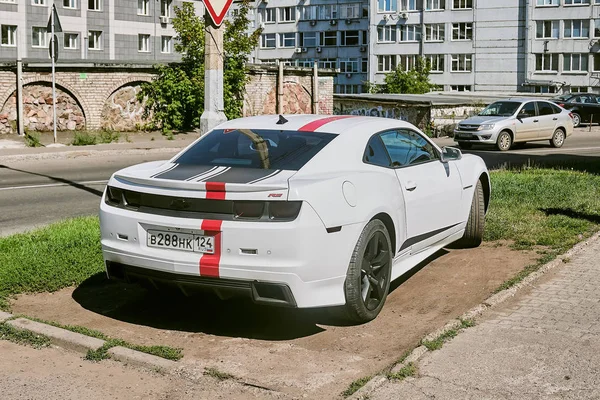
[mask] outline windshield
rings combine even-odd
[[[509,116],[513,115],[521,104],[520,102],[508,101],[497,101],[499,102],[492,103],[478,114],[480,116]]]
[[[236,129],[234,130],[215,130],[208,134],[177,158],[174,162],[183,165],[202,165],[265,169],[298,170],[303,166],[332,140],[337,136],[327,133],[276,130],[264,130]]]

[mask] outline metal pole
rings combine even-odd
[[[18,58],[17,63],[17,116],[18,130],[18,134],[22,136],[25,134],[24,127],[24,123],[23,116],[24,118],[23,93],[23,81],[22,60]]]
[[[57,112],[56,105],[57,101],[56,96],[55,70],[55,45],[54,41],[55,37],[55,31],[54,8],[54,2],[51,11],[51,54],[52,76],[52,86],[53,108],[53,127],[54,143],[58,142],[57,141]]]
[[[283,114],[283,82],[284,66],[282,61],[280,61],[279,64],[278,68],[277,87],[277,113],[279,114]]]
[[[593,114],[591,114],[590,119],[589,128],[589,132],[591,132],[591,130],[593,122]]]
[[[315,61],[313,65],[313,87],[312,100],[313,106],[312,108],[313,114],[319,114],[319,91],[318,68],[318,63]]]

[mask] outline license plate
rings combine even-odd
[[[460,138],[468,139],[473,138],[473,135],[471,134],[458,134],[457,137]]]
[[[155,230],[147,230],[147,246],[152,247],[173,249],[194,252],[213,254],[214,252],[214,237],[210,236],[184,233],[171,232]]]

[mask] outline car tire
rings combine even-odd
[[[364,228],[355,247],[348,268],[344,288],[346,301],[345,310],[345,319],[357,323],[364,323],[372,320],[379,314],[386,300],[390,285],[392,261],[392,248],[389,234],[384,224],[379,220],[372,220]]]
[[[481,180],[478,180],[475,188],[469,216],[463,237],[457,242],[457,246],[464,248],[471,248],[479,246],[483,239],[485,224],[485,203],[483,187]]]
[[[578,113],[572,112],[571,115],[572,113],[573,126],[576,127],[580,126],[581,122],[581,118],[579,114]]]
[[[564,145],[565,137],[565,133],[562,129],[558,128],[559,129],[556,129],[550,141],[550,145],[555,148],[559,148],[563,146]]]
[[[512,137],[509,132],[505,131],[503,131],[499,133],[496,143],[496,147],[501,151],[506,151],[510,149],[512,145]]]
[[[458,145],[461,149],[463,149],[467,150],[472,148],[473,144],[472,143],[464,142],[460,142],[459,140]]]

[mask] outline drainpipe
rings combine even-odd
[[[421,31],[420,50],[420,57],[423,58],[424,56],[424,52],[425,32],[425,26],[424,17],[425,15],[426,1],[424,0],[421,3],[422,7],[421,8],[421,28],[420,26]]]
[[[529,0],[524,0],[525,6],[525,29],[524,52],[525,60],[524,64],[525,76],[524,83],[527,83],[529,80],[529,45],[530,37],[529,39],[530,23],[530,18],[529,14],[530,10],[529,4]]]

